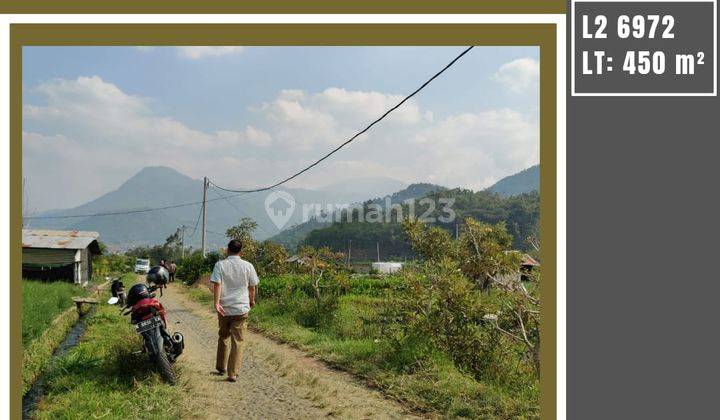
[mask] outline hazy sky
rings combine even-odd
[[[23,47],[23,171],[29,187],[32,211],[77,206],[117,187],[144,166],[168,165],[196,179],[206,175],[222,186],[260,186],[277,181],[298,170],[354,134],[434,74],[465,48],[457,47]],[[338,154],[289,185],[312,188],[355,177],[385,176],[408,182],[431,182],[448,186],[481,189],[504,177],[539,162],[539,49],[535,47],[476,47],[411,101]]]

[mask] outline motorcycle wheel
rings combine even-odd
[[[159,352],[153,357],[155,363],[159,369],[161,375],[165,381],[171,385],[176,385],[176,378],[174,370],[169,360],[165,351],[161,348]]]

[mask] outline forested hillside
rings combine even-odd
[[[332,220],[336,220],[334,214],[324,218],[313,217],[308,221],[291,227],[282,231],[270,239],[273,241],[280,243],[287,249],[292,250],[296,250],[298,245],[303,242],[308,235],[313,231],[324,228],[331,227],[333,224]],[[433,191],[439,191],[447,189],[438,185],[427,183],[416,183],[392,194],[372,199],[366,201],[365,205],[372,203],[383,205],[389,200],[389,204],[398,204],[409,199],[415,199],[423,197]],[[361,236],[372,233],[362,233],[359,229],[358,234]],[[375,231],[372,227],[370,230]]]
[[[455,212],[455,221],[443,222],[437,220],[431,224],[442,227],[454,233],[457,225],[460,230],[466,217],[471,217],[479,221],[491,223],[505,222],[508,232],[513,236],[513,248],[526,251],[531,248],[526,239],[532,235],[538,236],[540,215],[540,207],[539,192],[534,192],[508,197],[504,197],[494,192],[459,189],[448,190],[444,189],[431,192],[425,196],[437,204],[442,200],[455,199],[451,209]],[[395,215],[397,210],[393,210],[393,214],[390,222],[386,222],[385,213],[381,218],[384,222],[358,222],[356,217],[351,222],[345,217],[327,227],[311,231],[301,244],[317,247],[328,246],[333,250],[346,252],[352,246],[352,259],[357,260],[374,260],[377,256],[377,247],[379,242],[381,259],[400,259],[411,256],[412,253],[403,236],[401,227]],[[443,205],[438,204],[427,216],[436,218],[449,215]],[[428,205],[418,202],[415,206],[415,215],[420,216],[428,209]],[[408,216],[410,209],[407,205],[403,205],[403,215]],[[366,215],[370,213],[367,202],[364,210]]]

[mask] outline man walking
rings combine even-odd
[[[169,274],[169,281],[172,282],[174,281],[176,270],[177,272],[177,265],[171,260],[167,267]]]
[[[244,347],[244,340],[247,329],[247,320],[250,309],[254,305],[256,288],[259,280],[253,265],[240,257],[242,250],[242,242],[233,238],[228,244],[227,258],[216,263],[210,280],[213,284],[214,300],[215,308],[218,314],[219,333],[216,362],[216,369],[219,375],[227,374],[227,380],[231,382],[237,381],[237,376],[241,366]],[[230,341],[230,350],[228,355],[228,337]]]

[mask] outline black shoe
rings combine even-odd
[[[211,372],[215,375],[220,376],[225,375],[226,371],[226,370],[215,369],[217,370],[213,372]]]

